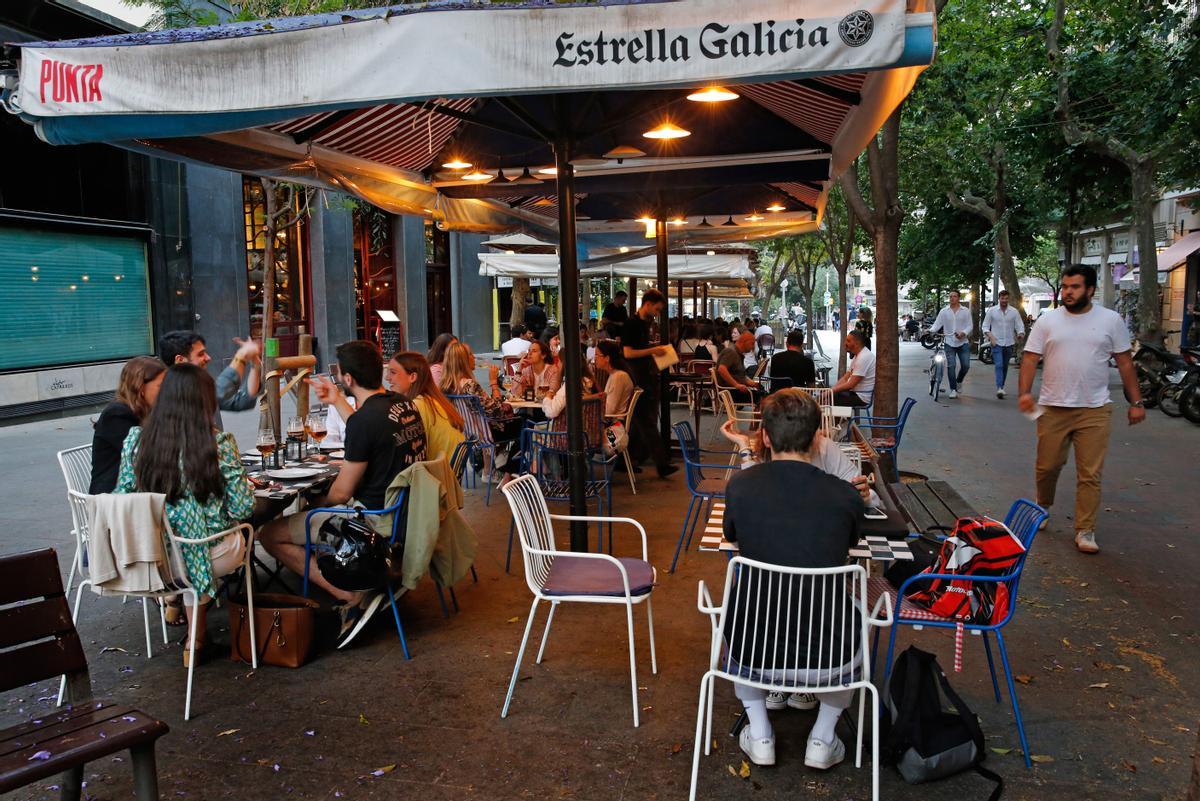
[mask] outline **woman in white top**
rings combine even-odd
[[[547,419],[554,419],[563,413],[566,408],[566,385],[564,381],[552,395],[546,395],[542,402],[542,410]],[[584,398],[596,392],[595,381],[587,364],[581,364],[582,373],[581,380]]]
[[[634,391],[634,386],[624,359],[622,346],[614,340],[602,340],[597,344],[596,355],[596,367],[609,375],[603,389],[606,395],[606,416],[621,416],[627,411],[629,402]]]

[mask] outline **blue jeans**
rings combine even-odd
[[[994,359],[994,366],[996,386],[998,390],[1004,389],[1007,377],[1009,360],[1011,359],[1014,346],[1005,346],[995,345],[992,350]]]
[[[957,390],[958,385],[968,372],[970,361],[970,346],[968,342],[960,346],[945,345],[946,360],[946,369],[951,390]],[[956,357],[960,365],[956,376],[955,370],[955,363]]]

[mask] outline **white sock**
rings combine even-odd
[[[770,722],[765,700],[743,701],[748,718],[748,724],[753,738],[757,740],[767,739],[773,737],[773,728]]]
[[[843,710],[821,702],[816,721],[810,733],[810,738],[818,739],[827,744],[832,744],[835,738],[835,726]]]

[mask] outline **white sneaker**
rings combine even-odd
[[[996,391],[997,398],[1001,399],[1005,398],[1005,390],[1002,388],[998,388]]]
[[[750,727],[747,723],[742,729],[739,735],[739,744],[742,750],[752,763],[762,766],[772,766],[776,763],[775,752],[775,738],[771,737],[757,740],[751,736]]]
[[[948,397],[951,399],[955,399],[958,397],[958,393],[956,389],[951,389],[949,392]]]
[[[787,708],[789,699],[787,694],[783,692],[773,691],[768,693],[765,703],[768,710],[778,711]]]
[[[1100,549],[1096,541],[1094,530],[1077,531],[1075,538],[1075,543],[1077,548],[1081,553],[1092,554],[1099,553]]]
[[[790,708],[805,711],[814,709],[819,706],[819,702],[814,694],[806,693],[793,693],[788,697],[786,705]]]
[[[814,737],[810,739],[807,747],[804,761],[806,766],[822,770],[827,770],[842,762],[845,758],[845,746],[835,734],[833,743],[827,743]]]

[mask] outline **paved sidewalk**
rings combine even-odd
[[[154,659],[144,659],[140,609],[86,596],[79,623],[97,693],[137,705],[169,722],[173,731],[159,743],[162,798],[469,799],[680,799],[687,796],[699,676],[704,670],[709,624],[694,609],[698,579],[720,591],[725,561],[691,548],[674,576],[666,573],[687,502],[682,476],[662,481],[642,473],[636,498],[619,481],[614,488],[616,512],[645,522],[660,583],[653,594],[660,675],[650,676],[643,610],[635,612],[642,727],[632,729],[624,615],[618,609],[560,609],[542,666],[527,655],[509,719],[498,715],[530,601],[517,557],[512,576],[503,570],[509,515],[499,492],[485,508],[481,491],[468,492],[467,514],[480,536],[479,583],[457,586],[461,612],[444,621],[428,584],[405,598],[401,608],[414,659],[406,663],[383,615],[346,651],[332,651],[333,620],[322,617],[318,658],[300,670],[250,668],[222,659],[196,669],[192,721],[182,722],[184,680],[179,646],[156,643]],[[1029,771],[1023,766],[1009,706],[993,702],[981,647],[968,637],[963,672],[949,678],[983,719],[991,767],[1004,775],[1010,799],[1182,799],[1198,718],[1197,519],[1190,500],[1200,428],[1152,410],[1144,427],[1115,425],[1104,487],[1106,510],[1097,535],[1104,552],[1092,558],[1074,552],[1068,515],[1075,494],[1065,472],[1053,523],[1037,540],[1008,640],[1032,751],[1046,759]],[[929,355],[916,344],[902,343],[902,392],[918,400],[902,445],[901,467],[951,482],[982,511],[1001,516],[1014,498],[1032,494],[1033,430],[1015,409],[1015,390],[1005,402],[994,399],[990,368],[974,363],[961,399],[931,404],[923,371]],[[54,451],[89,440],[88,419],[83,417],[0,429],[1,476],[6,524],[0,554],[53,544],[69,559],[68,516]],[[849,762],[826,774],[804,769],[801,756],[812,713],[775,712],[780,765],[736,777],[743,758],[724,732],[739,708],[728,686],[719,686],[713,712],[717,751],[701,761],[700,798],[869,798],[869,772]],[[912,788],[884,769],[883,798],[957,801],[985,797],[989,785],[972,775]],[[2,696],[0,726],[50,710],[57,682],[44,682]],[[130,798],[129,762],[107,761],[89,766],[86,792],[96,799]],[[905,630],[900,639],[934,650],[950,666],[949,635]],[[252,413],[225,418],[244,443],[251,442],[258,417]],[[20,799],[55,799],[54,781],[11,795]],[[227,640],[223,610],[209,616],[214,638]],[[618,532],[617,551],[630,554],[633,543]]]

